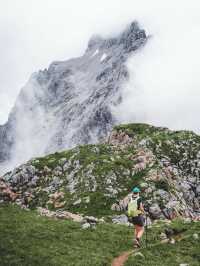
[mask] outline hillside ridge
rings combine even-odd
[[[54,153],[44,157],[33,159],[1,177],[0,196],[1,201],[11,201],[28,208],[42,207],[51,210],[58,210],[69,211],[86,215],[93,215],[98,217],[114,215],[124,213],[127,203],[127,196],[134,185],[141,186],[143,200],[147,206],[149,215],[152,220],[159,219],[172,219],[181,216],[199,220],[200,184],[199,175],[200,153],[200,136],[190,131],[172,131],[166,128],[162,128],[144,124],[129,124],[116,126],[106,141],[100,144],[81,145],[69,150]]]

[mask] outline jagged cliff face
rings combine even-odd
[[[93,143],[106,136],[117,119],[112,113],[112,106],[118,105],[122,100],[121,94],[123,85],[128,78],[128,72],[126,66],[126,61],[134,51],[142,47],[147,40],[144,30],[140,29],[137,23],[132,23],[125,31],[115,38],[106,39],[96,36],[89,41],[87,49],[83,56],[62,62],[53,62],[47,70],[41,71],[33,74],[28,82],[22,90],[10,115],[8,123],[0,128],[0,162],[4,162],[9,159],[12,159],[14,164],[18,162],[22,162],[32,157],[75,146],[76,144]]]

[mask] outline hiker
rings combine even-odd
[[[135,235],[134,243],[134,247],[140,247],[140,240],[144,232],[144,229],[145,219],[143,215],[144,213],[144,209],[141,198],[140,197],[140,190],[138,187],[134,187],[131,194],[130,201],[128,204],[128,211],[129,221],[134,224],[134,237]]]

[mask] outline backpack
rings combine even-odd
[[[128,204],[128,216],[131,217],[135,217],[142,213],[139,209],[140,203],[141,203],[141,199],[139,198],[133,199],[131,198],[130,202]]]

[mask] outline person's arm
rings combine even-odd
[[[128,211],[128,205],[131,200],[131,195],[128,195],[126,205],[125,210]]]
[[[142,202],[140,202],[140,208],[139,208],[141,212],[142,210],[142,213],[146,212],[144,211],[144,207]]]

